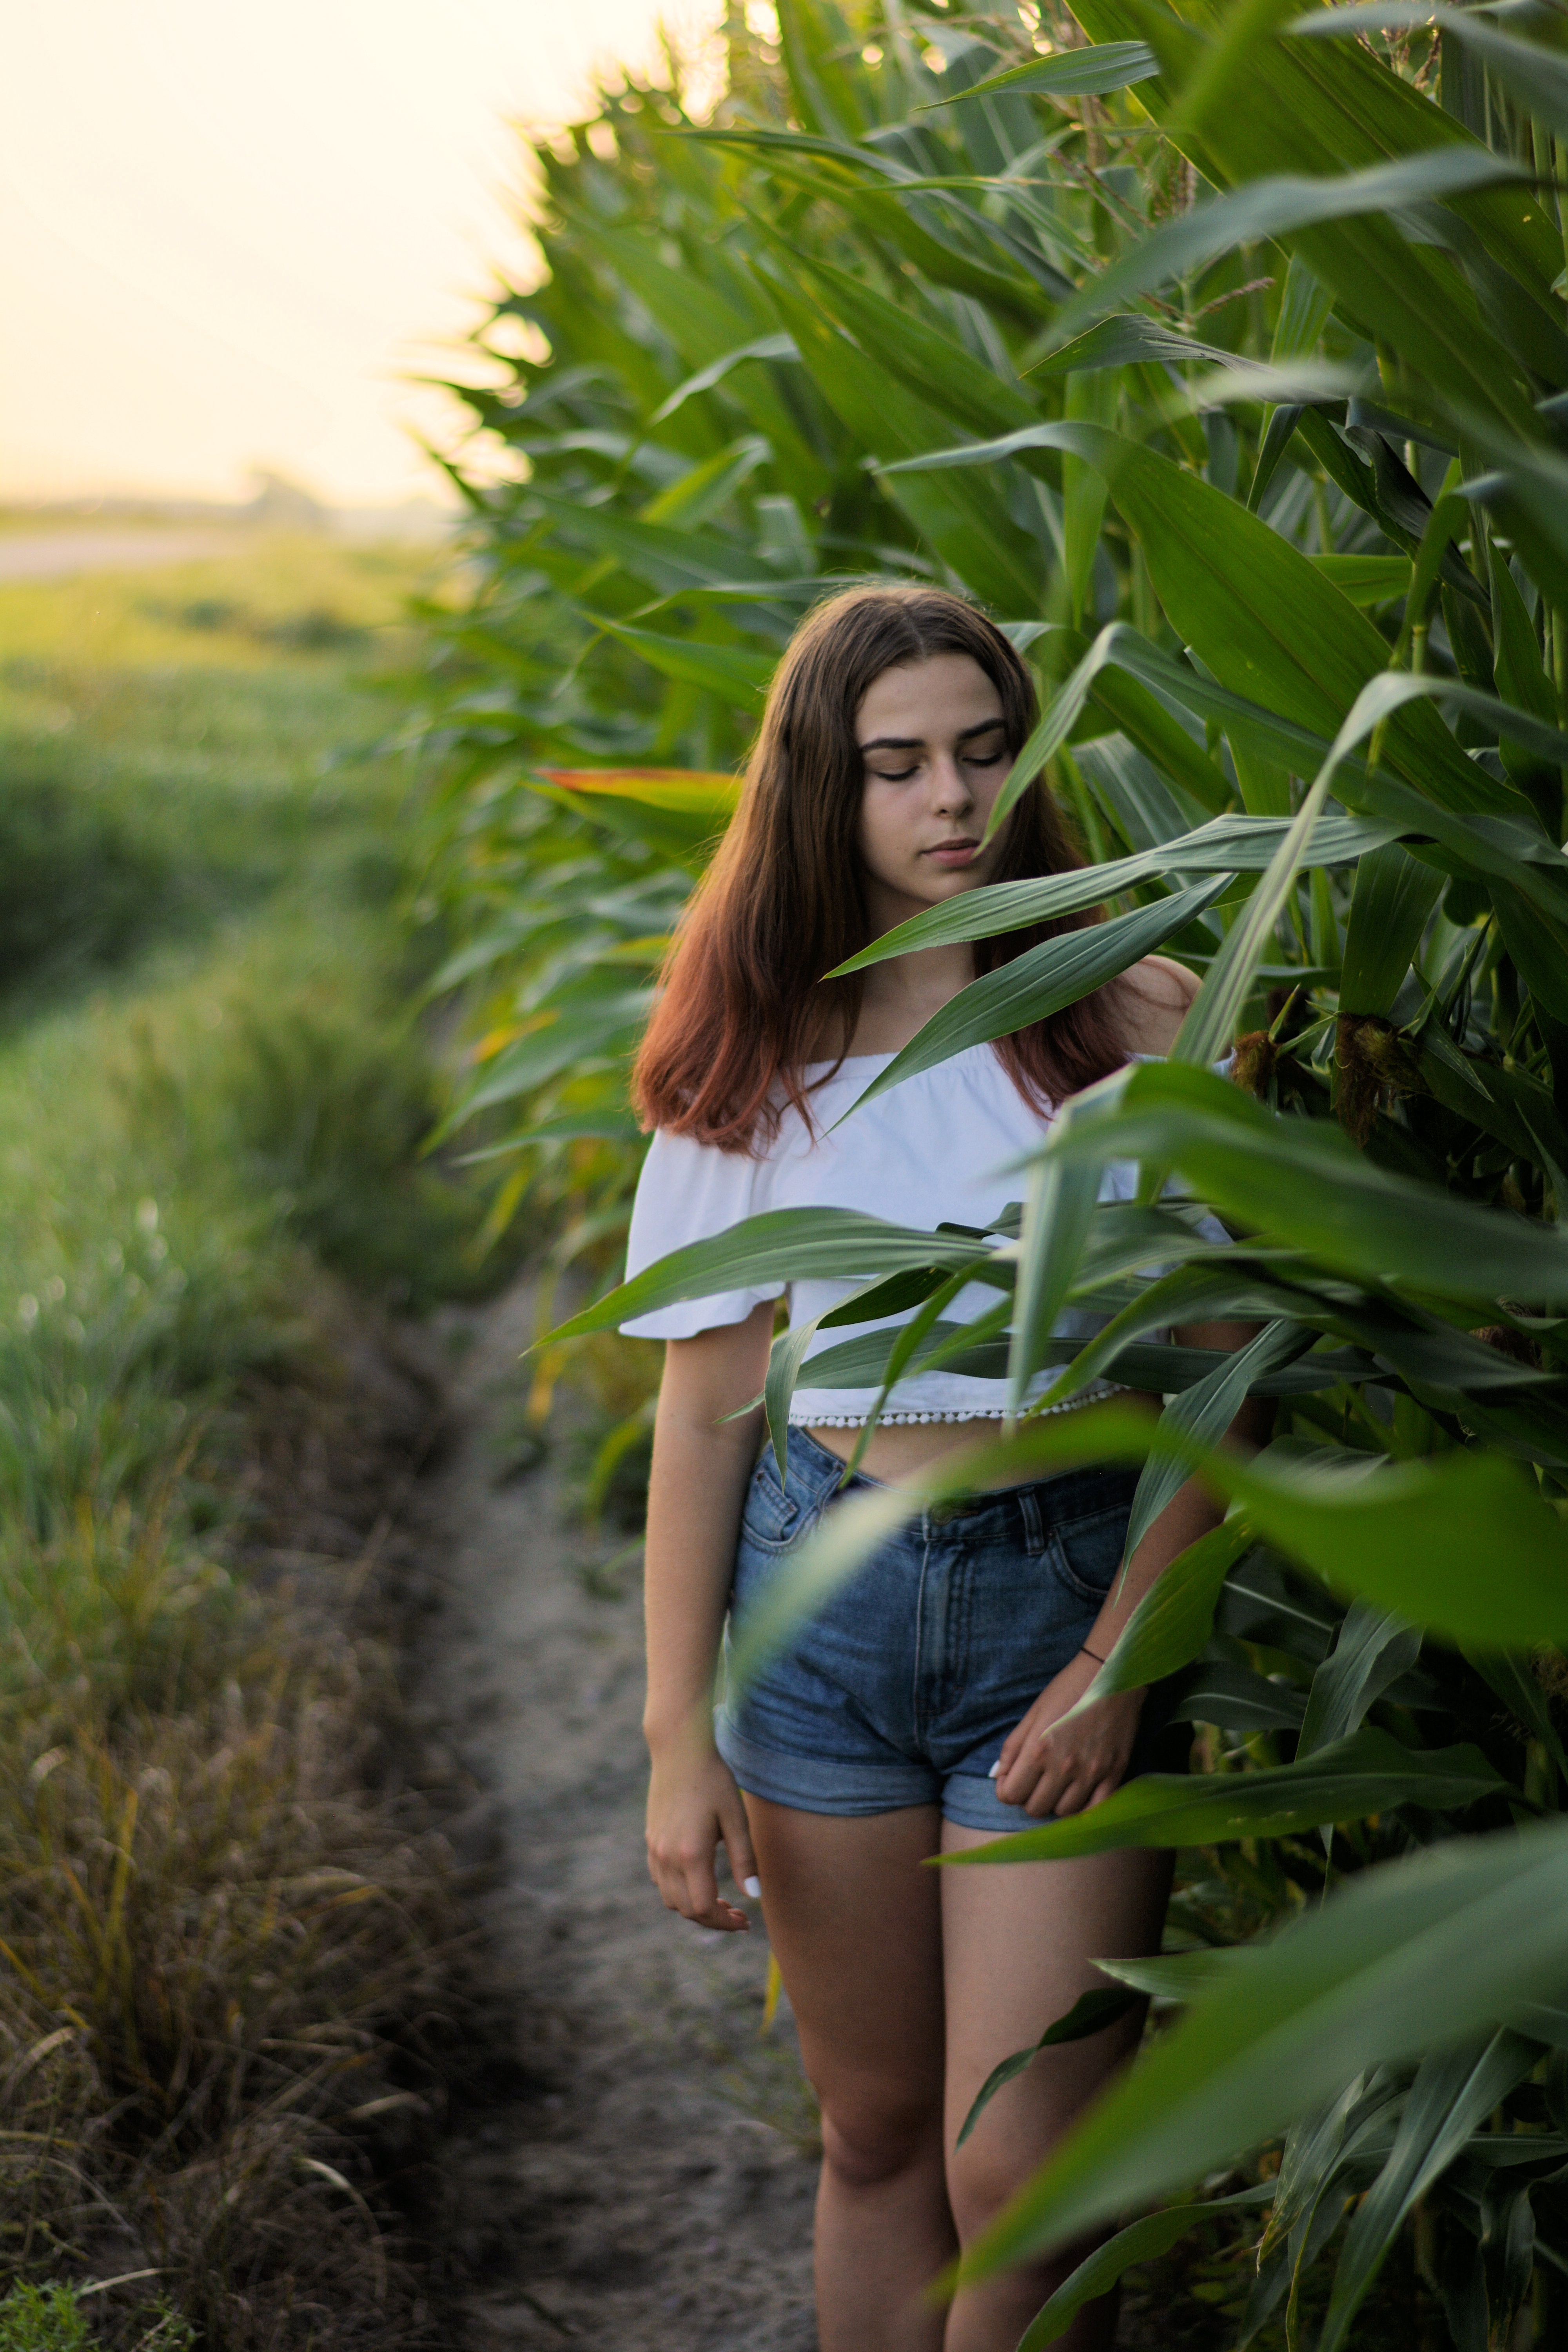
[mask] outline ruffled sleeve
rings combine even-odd
[[[674,1250],[713,1237],[767,1207],[769,1163],[661,1130],[657,1131],[640,1173],[627,1244],[626,1276],[629,1280]],[[760,1302],[782,1297],[785,1285],[775,1283],[680,1302],[631,1319],[619,1327],[626,1335],[658,1339],[686,1339],[710,1328],[742,1323]]]

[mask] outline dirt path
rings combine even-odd
[[[487,1921],[519,1987],[521,2090],[505,2093],[459,2135],[454,2210],[463,2266],[473,2279],[465,2336],[473,2352],[527,2352],[569,2339],[604,2352],[811,2352],[809,2232],[815,2168],[802,2147],[812,2128],[785,2021],[759,2034],[767,1951],[760,1932],[731,1938],[692,1929],[666,1914],[647,1878],[641,1848],[640,1610],[635,1575],[614,1588],[595,1570],[620,1538],[595,1541],[563,1522],[561,1444],[526,1476],[497,1485],[498,1439],[521,1394],[516,1358],[533,1334],[525,1286],[484,1309],[443,1318],[447,1343],[459,1349],[450,1384],[463,1435],[458,1452],[426,1486],[435,1570],[443,1591],[420,1695],[497,1804],[504,1859]]]

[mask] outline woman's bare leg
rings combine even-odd
[[[820,2352],[942,2352],[945,2315],[922,2302],[922,2292],[955,2251],[942,2155],[943,2029],[941,1874],[921,1865],[938,1847],[942,1826],[935,1808],[917,1807],[863,1818],[815,1814],[747,1797],[767,1927],[798,2027],[805,2067],[821,2104],[825,2153],[817,2206],[816,2251]]]
[[[1087,1990],[1108,1981],[1090,1965],[1096,1957],[1129,1957],[1158,1950],[1170,1877],[1169,1856],[1131,1850],[1058,1862],[942,1871],[942,1879],[948,2063],[946,2143],[951,2205],[962,2242],[972,2243],[1039,2165],[1073,2118],[1139,2040],[1139,2012],[1091,2038],[1045,2053],[993,2099],[963,2149],[955,2149],[956,2137],[983,2083],[1002,2059],[1031,2043]],[[1013,2352],[1026,2326],[1087,2249],[1079,2249],[1007,2273],[962,2293],[949,2313],[943,2352]],[[1108,2296],[1083,2310],[1061,2343],[1062,2352],[1106,2352],[1114,2336],[1115,2298]],[[988,1834],[945,1824],[945,1850],[985,1844]]]

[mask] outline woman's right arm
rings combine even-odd
[[[668,1343],[656,1419],[648,1505],[645,1574],[648,1687],[644,1724],[652,1766],[647,1816],[649,1869],[667,1906],[710,1928],[746,1929],[750,1919],[718,1894],[714,1851],[721,1839],[738,1885],[756,1873],[741,1792],[715,1747],[711,1717],[713,1682],[745,1496],[763,1432],[760,1408],[733,1422],[723,1419],[763,1385],[773,1330],[773,1303],[762,1302],[745,1320]]]

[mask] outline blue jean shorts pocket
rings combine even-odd
[[[748,1487],[742,1522],[741,1543],[765,1551],[782,1551],[797,1540],[807,1517],[806,1499],[796,1478],[787,1492],[780,1481],[776,1461],[770,1444],[760,1457]]]
[[[1117,1506],[1052,1526],[1049,1549],[1053,1567],[1061,1582],[1079,1598],[1097,1608],[1102,1603],[1120,1566],[1128,1527],[1128,1503],[1120,1501]]]

